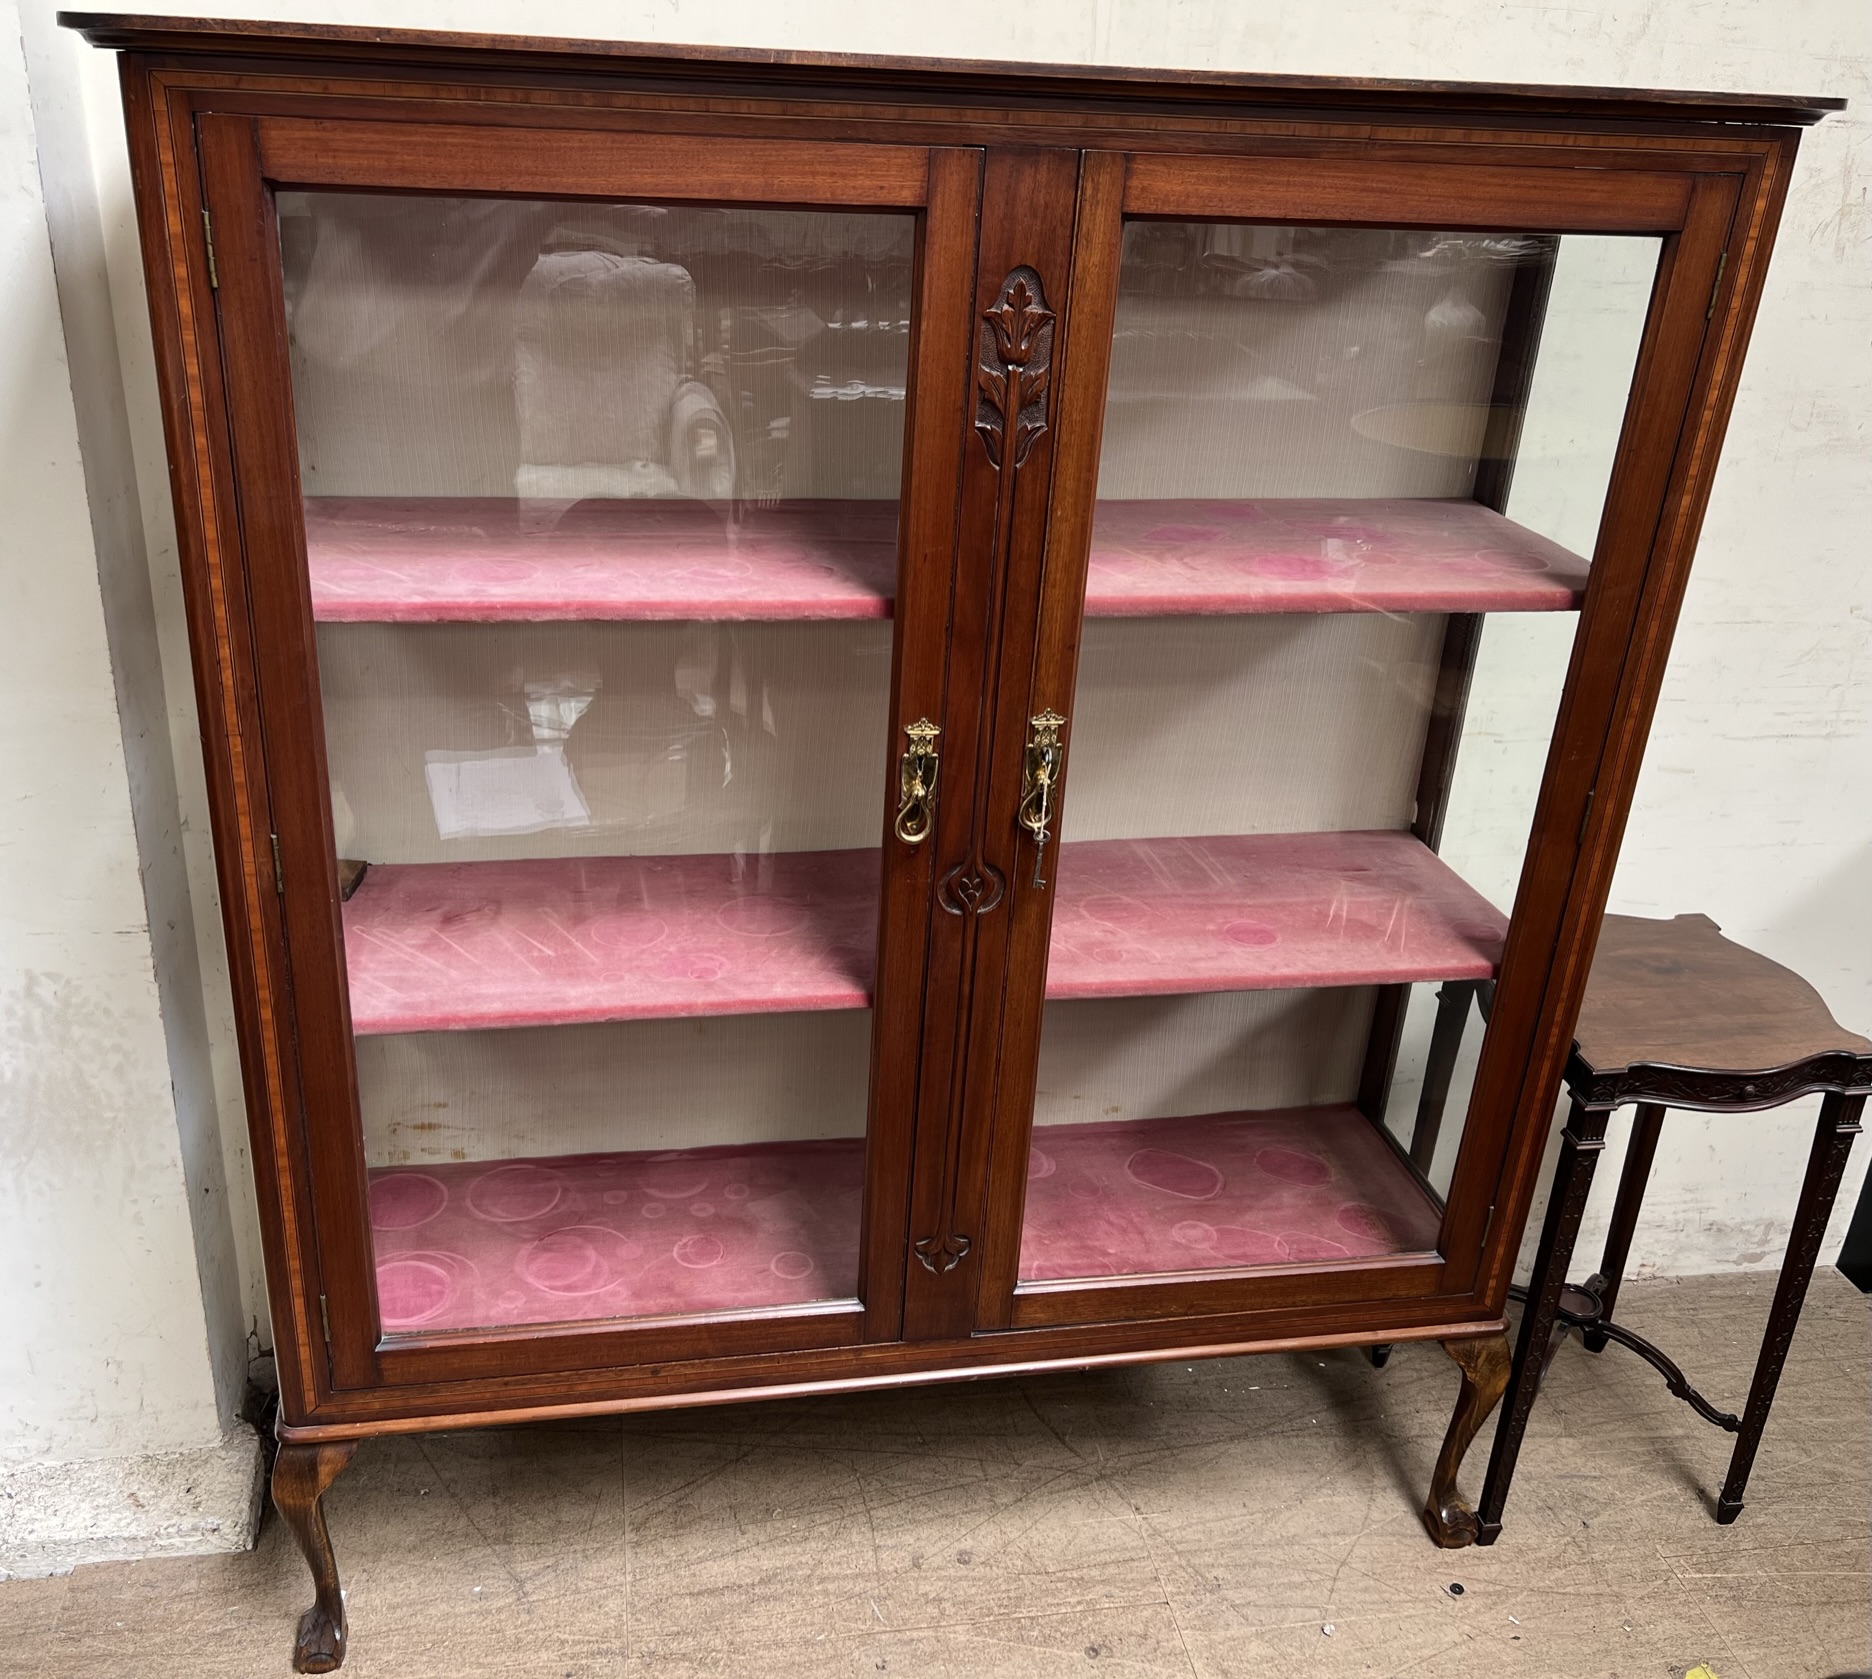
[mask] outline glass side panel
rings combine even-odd
[[[286,192],[278,200],[312,592],[381,1318],[389,1334],[599,1319],[773,1311],[856,1295],[891,661],[891,626],[914,243],[912,216]]]
[[[1661,247],[1657,240],[1149,222],[1126,225],[1077,690],[1068,711],[1054,916],[1019,1275],[1025,1283],[1329,1262],[1434,1250],[1487,1007],[1512,907]]]

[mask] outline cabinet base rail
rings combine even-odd
[[[537,1407],[526,1413],[487,1413],[389,1420],[354,1429],[278,1424],[280,1443],[270,1482],[273,1500],[305,1557],[314,1587],[314,1603],[301,1615],[295,1638],[292,1666],[299,1673],[326,1674],[343,1667],[347,1645],[347,1621],[336,1559],[323,1507],[323,1497],[353,1459],[361,1439],[376,1435],[439,1431],[469,1425],[666,1408],[871,1387],[1147,1361],[1372,1344],[1369,1333],[1229,1347],[1141,1353],[1029,1365],[1004,1365],[916,1374],[907,1378],[862,1380],[578,1406]],[[1458,1336],[1446,1326],[1400,1332],[1393,1340],[1438,1339],[1462,1372],[1461,1388],[1434,1470],[1423,1518],[1432,1539],[1445,1549],[1475,1544],[1479,1524],[1474,1510],[1456,1489],[1456,1479],[1469,1446],[1502,1397],[1512,1363],[1503,1322]]]

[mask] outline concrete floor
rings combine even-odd
[[[1597,1359],[1570,1343],[1534,1416],[1503,1538],[1495,1548],[1442,1554],[1427,1543],[1416,1514],[1457,1382],[1435,1345],[1401,1347],[1381,1373],[1352,1351],[1179,1365],[369,1443],[327,1501],[349,1598],[354,1679],[852,1676],[1326,1676],[1679,1678],[1701,1664],[1720,1679],[1811,1679],[1870,1667],[1868,1304],[1835,1272],[1817,1276],[1740,1523],[1724,1530],[1708,1514],[1729,1446],[1616,1347]],[[66,1577],[0,1585],[0,1673],[56,1679],[162,1672],[202,1679],[287,1674],[290,1634],[310,1589],[291,1542],[273,1519],[250,1555],[85,1567]],[[1662,1342],[1719,1403],[1740,1405],[1773,1278],[1632,1285],[1622,1318]],[[1463,1478],[1478,1493],[1487,1433]]]

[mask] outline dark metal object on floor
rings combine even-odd
[[[1513,1291],[1526,1302],[1503,1412],[1478,1513],[1480,1544],[1496,1539],[1525,1429],[1544,1370],[1567,1329],[1577,1327],[1593,1353],[1615,1340],[1662,1372],[1670,1390],[1711,1423],[1739,1435],[1714,1516],[1725,1525],[1737,1516],[1872,1078],[1872,1042],[1839,1027],[1814,989],[1786,968],[1725,939],[1709,918],[1693,914],[1666,921],[1606,916],[1565,1077],[1572,1100],[1529,1289]],[[1818,1091],[1824,1098],[1783,1266],[1745,1409],[1739,1418],[1706,1400],[1665,1353],[1612,1318],[1667,1106],[1726,1113],[1757,1112]],[[1584,1285],[1567,1285],[1565,1278],[1609,1115],[1625,1102],[1639,1104],[1601,1264]]]
[[[1872,1294],[1872,1180],[1862,1186],[1856,1208],[1836,1263],[1838,1269],[1863,1292]]]

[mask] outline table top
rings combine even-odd
[[[1619,1087],[1625,1100],[1655,1098],[1693,1105],[1760,1107],[1815,1089],[1872,1087],[1872,1041],[1839,1026],[1814,987],[1791,970],[1726,938],[1712,919],[1694,913],[1665,920],[1606,915],[1578,1024],[1568,1078],[1578,1095],[1590,1080],[1602,1097]],[[1780,1072],[1790,1077],[1750,1081],[1748,1076]],[[1708,1082],[1685,1081],[1683,1074],[1705,1075]]]

